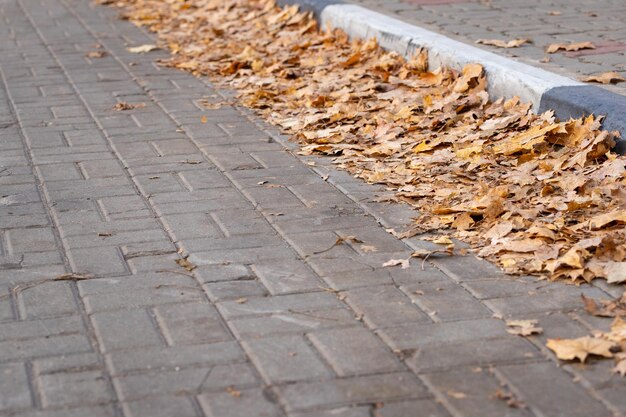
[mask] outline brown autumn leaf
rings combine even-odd
[[[494,392],[493,397],[497,399],[505,402],[508,407],[513,408],[524,408],[527,406],[523,402],[518,399],[512,392],[503,390],[504,389],[499,389]]]
[[[185,257],[186,258],[180,258],[175,260],[176,263],[183,268],[190,272],[196,269],[196,265],[195,265],[192,263]]]
[[[91,274],[85,273],[67,273],[56,276],[53,280],[56,281],[75,281],[86,280],[94,278],[95,277]]]
[[[581,293],[581,297],[586,311],[590,314],[601,317],[607,317],[626,316],[626,299],[623,295],[620,299],[610,300],[600,300],[599,302],[591,298],[586,297]]]
[[[591,42],[579,42],[577,43],[558,43],[550,44],[546,49],[546,53],[552,54],[562,50],[565,51],[576,51],[584,49],[594,49],[597,47]]]
[[[581,78],[581,81],[585,82],[589,82],[605,84],[615,84],[626,81],[626,79],[620,74],[614,71],[605,72],[584,77]]]
[[[499,47],[500,48],[516,48],[523,45],[531,42],[530,39],[522,38],[518,38],[520,39],[515,39],[507,41],[496,39],[480,39],[476,41],[477,44],[481,44]]]
[[[408,259],[390,259],[390,260],[383,263],[382,266],[385,267],[401,266],[402,269],[408,269],[410,266],[410,258]]]
[[[98,50],[94,51],[91,51],[85,54],[85,57],[90,58],[102,58],[106,56],[107,54],[107,52],[102,50]]]
[[[542,328],[537,326],[538,320],[506,320],[507,330],[508,333],[525,337],[535,334],[540,334],[544,331]]]
[[[131,109],[141,108],[145,107],[145,103],[134,103],[118,102],[114,107],[115,110],[120,111],[133,110]]]
[[[615,344],[607,340],[586,336],[575,339],[548,339],[546,346],[554,352],[558,359],[565,360],[572,360],[576,359],[584,363],[586,359],[589,355],[595,355],[610,358],[614,356],[611,350]]]

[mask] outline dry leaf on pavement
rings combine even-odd
[[[382,264],[383,267],[391,267],[401,265],[402,269],[406,269],[410,267],[410,258],[408,259],[391,259],[388,261]]]
[[[537,326],[538,320],[506,320],[507,332],[514,335],[525,336],[523,337],[529,336],[535,334],[540,334],[544,331],[542,328]]]
[[[187,260],[186,256],[185,258],[180,258],[175,260],[175,261],[177,264],[185,269],[190,272],[194,270],[196,267],[197,266]]]
[[[85,280],[94,278],[95,277],[91,274],[83,273],[66,273],[57,276],[52,280],[59,281],[74,281]]]
[[[546,346],[554,352],[558,359],[565,360],[572,360],[577,359],[584,363],[586,359],[589,355],[595,355],[610,358],[614,356],[611,350],[615,345],[613,342],[595,337],[587,336],[575,339],[548,339]]]
[[[582,293],[581,296],[586,311],[594,316],[607,317],[626,316],[626,297],[623,295],[620,299],[612,300],[600,300],[599,302],[591,298],[585,297]]]
[[[606,72],[598,74],[595,74],[581,78],[581,81],[586,82],[591,82],[605,84],[615,84],[626,81],[626,79],[620,74],[614,71]]]
[[[105,51],[100,50],[96,51],[91,51],[85,54],[85,57],[90,58],[101,58],[106,56],[107,54],[107,52]]]
[[[550,54],[556,53],[561,50],[566,51],[576,51],[584,49],[594,49],[597,47],[591,42],[580,42],[576,43],[557,43],[551,44],[546,48],[546,52]]]
[[[477,44],[481,44],[499,47],[500,48],[516,48],[523,45],[531,42],[530,39],[521,38],[519,39],[515,39],[507,41],[496,39],[480,39],[476,41]]]
[[[152,44],[143,44],[143,45],[132,47],[127,48],[128,51],[132,53],[138,54],[150,52],[154,50],[161,49],[157,46]]]
[[[145,103],[134,103],[118,102],[114,107],[115,110],[120,111],[133,110],[131,109],[141,108],[145,107]]]

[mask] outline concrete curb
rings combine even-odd
[[[557,117],[563,120],[588,114],[605,115],[603,126],[606,130],[619,131],[622,137],[626,139],[626,97],[529,65],[451,39],[442,35],[356,5],[346,4],[339,0],[278,0],[279,4],[298,4],[305,10],[312,11],[320,22],[322,27],[340,28],[353,37],[366,38],[376,38],[382,47],[408,56],[421,46],[429,51],[429,62],[436,67],[442,65],[459,69],[469,63],[479,63],[483,65],[488,75],[488,90],[495,97],[507,97],[518,96],[523,100],[532,103],[535,111],[542,112],[549,109],[554,110]],[[620,153],[626,153],[626,141],[621,139],[615,149]]]

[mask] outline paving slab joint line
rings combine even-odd
[[[523,101],[532,103],[534,110],[540,113],[551,109],[559,119],[565,120],[591,114],[604,116],[603,129],[617,131],[621,134],[614,151],[626,155],[626,97],[595,86],[588,85],[566,77],[489,52],[420,27],[368,9],[364,7],[345,3],[340,0],[277,0],[280,5],[297,4],[304,10],[313,12],[323,28],[340,28],[352,37],[367,39],[376,38],[382,47],[409,56],[418,49],[423,47],[428,50],[430,64],[434,66],[444,66],[460,69],[465,65],[471,63],[480,63],[484,67],[488,77],[488,89],[493,97],[520,97]]]

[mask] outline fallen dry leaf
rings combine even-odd
[[[134,103],[118,102],[114,107],[115,110],[120,111],[133,110],[131,109],[141,108],[145,107],[145,103]]]
[[[95,277],[91,274],[83,273],[66,273],[57,276],[52,280],[59,281],[75,281],[86,280],[94,278]]]
[[[565,360],[572,360],[577,359],[584,363],[586,359],[589,355],[595,355],[610,358],[614,356],[611,350],[615,344],[607,340],[586,336],[575,339],[548,339],[546,346],[554,352],[558,359]]]
[[[605,84],[615,84],[626,81],[626,79],[620,74],[614,71],[606,72],[598,74],[595,74],[581,78],[581,81],[586,82],[591,82]]]
[[[363,241],[362,241],[355,236],[341,236],[336,239],[336,240],[331,246],[325,249],[318,251],[313,252],[314,255],[320,254],[331,250],[335,247],[341,244],[346,243],[363,243]],[[276,185],[274,184],[267,184],[270,185]],[[281,187],[283,186],[278,186]]]
[[[540,334],[544,331],[542,328],[537,326],[538,320],[506,320],[506,325],[510,328],[507,328],[507,332],[511,334],[522,336],[526,337],[535,334]]]
[[[601,300],[598,302],[591,298],[586,297],[581,293],[581,297],[586,311],[594,316],[607,317],[626,316],[626,297],[622,296],[620,299],[612,300]]]
[[[515,39],[507,41],[496,39],[480,39],[476,41],[477,44],[481,44],[499,47],[500,48],[516,48],[523,45],[532,42],[528,39],[524,39],[520,38],[521,39]]]
[[[126,48],[129,52],[137,54],[146,53],[150,52],[154,50],[161,49],[157,46],[152,44],[143,44],[143,45],[132,47]]]
[[[523,402],[519,401],[515,395],[512,392],[503,390],[504,389],[499,389],[494,392],[493,397],[500,400],[504,401],[508,407],[513,408],[524,408],[527,406]]]
[[[557,43],[551,44],[546,48],[546,52],[550,54],[556,53],[561,50],[566,51],[576,51],[584,49],[594,49],[597,47],[591,42],[580,42],[576,43]]]
[[[365,253],[377,252],[378,250],[375,246],[371,245],[361,245],[360,247],[361,251],[362,251]]]
[[[235,398],[240,398],[241,396],[241,392],[233,387],[227,387],[226,390],[227,393],[231,396]]]
[[[107,54],[107,52],[106,51],[98,50],[96,51],[91,51],[85,54],[86,57],[89,58],[102,58],[106,56]]]
[[[190,272],[196,269],[196,265],[187,260],[186,256],[185,258],[180,258],[175,260],[176,263],[183,268]]]
[[[408,269],[410,266],[410,259],[390,259],[390,260],[382,264],[383,267],[387,267],[400,266],[404,269]]]
[[[448,392],[447,390],[447,395],[453,398],[458,399],[463,399],[467,398],[467,394],[457,391],[449,390]]]

